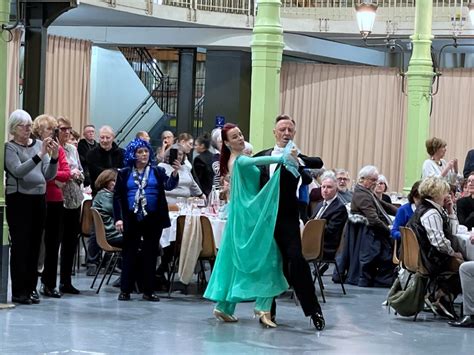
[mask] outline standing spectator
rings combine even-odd
[[[467,178],[470,174],[470,173],[474,171],[474,149],[470,150],[469,150],[466,156],[464,165],[463,174],[464,178]]]
[[[44,260],[44,267],[41,278],[42,286],[39,292],[44,296],[56,298],[60,298],[61,294],[56,290],[58,258],[59,248],[63,234],[64,222],[64,201],[62,189],[63,184],[71,178],[71,171],[69,166],[64,148],[60,144],[59,148],[57,173],[55,179],[47,182],[46,197],[47,205],[46,222],[44,236],[45,253]],[[35,119],[33,127],[33,133],[38,137],[44,140],[53,135],[59,134],[58,123],[56,119],[49,115],[40,115]]]
[[[193,174],[195,178],[203,193],[204,193],[208,198],[212,189],[214,177],[214,172],[212,167],[214,156],[209,150],[211,142],[209,135],[206,133],[196,139],[196,145],[195,149],[198,154],[195,158],[193,162]]]
[[[144,140],[148,142],[150,142],[150,137],[148,133],[149,132],[144,131],[140,131],[136,133],[136,138],[138,138]]]
[[[456,182],[458,171],[458,159],[452,159],[448,162],[443,159],[447,150],[447,144],[444,140],[434,137],[425,141],[426,148],[430,158],[424,161],[422,169],[422,178],[433,176],[438,176],[443,178],[451,184],[456,184]]]
[[[84,182],[84,186],[88,186],[93,185],[93,181],[90,180],[89,171],[87,163],[87,156],[88,152],[92,150],[98,146],[98,144],[95,139],[95,125],[86,125],[83,129],[83,137],[85,138],[79,140],[78,147],[78,151],[80,158],[81,165],[84,171],[85,180]]]
[[[115,168],[115,169],[123,167],[123,162],[124,152],[114,141],[115,135],[113,129],[109,126],[102,126],[99,131],[99,145],[87,153],[87,165],[89,166],[89,170],[93,193],[93,197],[97,191],[94,184],[97,178],[101,172],[107,169]],[[88,261],[87,276],[93,276],[96,272],[96,268],[98,265],[100,260],[101,250],[96,241],[95,232],[90,237],[88,243]]]
[[[69,141],[68,142],[76,147],[76,149],[78,148],[78,144],[80,137],[79,133],[73,129],[72,129],[70,133]],[[82,167],[82,164],[81,165]]]
[[[10,264],[12,291],[12,301],[16,303],[25,304],[39,303],[39,297],[36,289],[38,256],[46,214],[46,181],[54,179],[57,171],[58,152],[59,146],[51,137],[46,137],[43,141],[31,138],[32,122],[30,115],[24,110],[15,110],[8,119],[8,131],[14,138],[5,144],[5,155],[4,159],[6,178],[6,215],[11,241],[11,255]]]
[[[121,292],[117,298],[121,301],[128,301],[134,286],[136,265],[139,260],[143,265],[143,300],[157,302],[160,298],[152,292],[160,237],[163,229],[171,226],[164,191],[173,189],[179,181],[178,171],[180,167],[179,161],[175,160],[173,164],[173,171],[169,178],[163,169],[158,167],[149,143],[140,139],[135,139],[127,145],[125,156],[125,167],[118,173],[114,196],[114,213],[116,230],[124,234],[122,255],[123,259],[121,279]],[[139,248],[141,248],[140,261],[137,257]]]
[[[352,199],[353,193],[349,188],[348,185],[350,182],[350,177],[349,172],[343,169],[336,169],[335,171],[337,182],[338,192],[338,196],[341,201],[345,204],[346,204],[350,203]]]
[[[63,117],[58,117],[59,139],[59,143],[66,153],[66,157],[71,173],[70,178],[63,187],[64,208],[63,229],[60,252],[60,283],[59,290],[61,293],[78,294],[81,292],[73,286],[71,277],[74,259],[74,255],[76,251],[78,239],[77,237],[80,231],[80,217],[83,194],[81,187],[84,177],[79,155],[76,147],[68,143],[71,135],[72,125],[70,119]]]

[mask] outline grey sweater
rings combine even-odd
[[[42,141],[34,139],[29,146],[23,146],[12,141],[5,143],[5,161],[6,183],[6,194],[11,194],[17,192],[30,195],[40,195],[46,193],[46,181],[54,179],[57,171],[57,159],[52,159],[46,154],[41,159],[38,155],[41,151]]]

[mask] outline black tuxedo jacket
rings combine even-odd
[[[297,192],[299,177],[297,178],[283,166],[280,164],[277,168],[281,169],[280,178],[280,194],[276,228],[282,228],[287,229],[290,234],[296,227],[299,231],[299,214]],[[304,168],[320,168],[324,165],[320,158],[310,158],[300,154],[299,157],[308,165],[305,167],[300,166],[298,170],[301,175],[303,185],[304,184],[308,184],[312,182],[312,179],[308,172],[304,171]],[[261,171],[260,182],[262,188],[269,180],[270,174],[269,165],[259,167]],[[273,148],[258,152],[255,156],[270,156],[273,150]]]
[[[333,259],[339,246],[344,226],[348,218],[348,213],[346,208],[342,201],[337,197],[327,208],[319,218],[326,220],[324,238],[324,259]],[[312,217],[313,220],[323,206],[323,201],[317,204],[314,215]]]

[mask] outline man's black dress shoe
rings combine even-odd
[[[147,301],[155,302],[159,302],[160,300],[160,299],[156,294],[152,293],[153,294],[143,294],[143,299]]]
[[[130,299],[130,293],[122,292],[121,292],[118,297],[118,300],[121,301],[129,301]]]
[[[29,298],[31,297],[21,296],[12,296],[12,302],[15,303],[27,305],[30,305],[34,302]]]
[[[61,293],[74,294],[80,294],[80,291],[70,284],[60,284],[60,285],[59,289]]]
[[[61,294],[55,289],[52,289],[47,286],[43,284],[40,290],[40,292],[43,296],[55,298],[61,298]]]
[[[315,328],[320,331],[324,329],[325,325],[325,321],[323,315],[320,313],[316,313],[312,315],[311,314],[311,319]]]
[[[474,315],[469,315],[471,316],[466,316],[462,319],[459,321],[449,321],[448,324],[454,327],[461,327],[470,328],[474,328]]]

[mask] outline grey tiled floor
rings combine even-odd
[[[65,296],[61,299],[42,299],[41,305],[19,306],[11,310],[0,310],[0,354],[186,354],[405,354],[474,354],[474,329],[458,329],[447,326],[446,321],[429,314],[421,314],[417,322],[388,313],[386,308],[381,305],[387,290],[347,287],[349,295],[343,296],[339,285],[334,285],[326,276],[327,303],[322,305],[328,327],[322,332],[315,332],[292,299],[284,298],[278,300],[278,329],[263,329],[252,316],[253,303],[245,303],[238,305],[236,314],[241,320],[234,324],[222,324],[212,317],[213,304],[196,295],[174,295],[172,299],[162,297],[161,302],[155,304],[143,301],[139,295],[132,295],[133,299],[129,302],[117,302],[118,290],[109,286],[104,287],[98,296],[89,287],[91,280],[82,271],[73,283],[83,291],[79,296]]]

